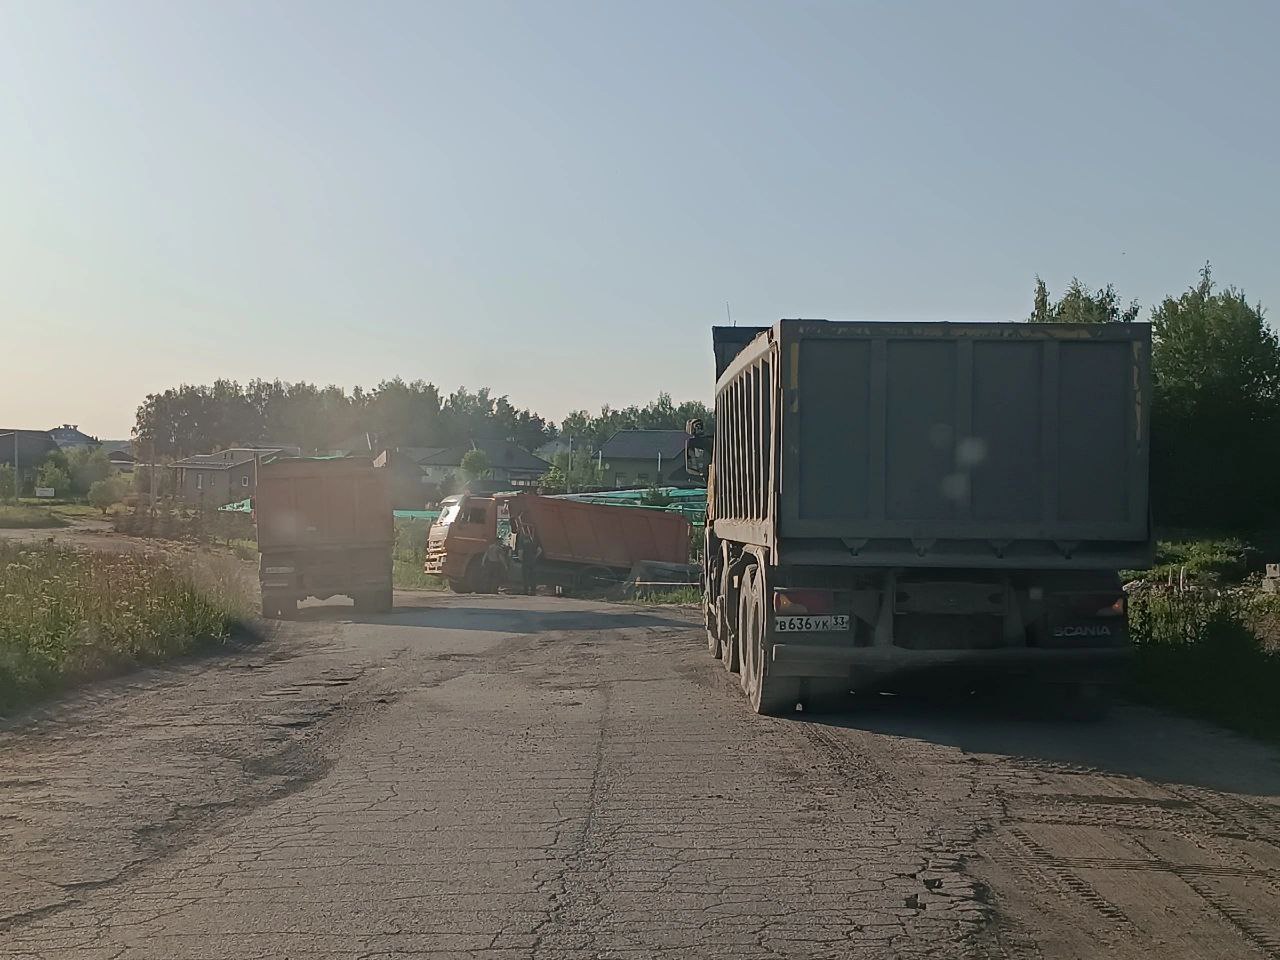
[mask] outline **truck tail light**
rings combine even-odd
[[[783,615],[800,615],[831,614],[834,610],[834,591],[818,589],[775,589],[773,605],[775,613]]]
[[[1123,617],[1126,613],[1126,599],[1122,594],[1112,602],[1098,608],[1094,614],[1097,617]]]

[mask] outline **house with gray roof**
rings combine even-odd
[[[687,436],[684,430],[619,430],[601,445],[599,454],[605,484],[616,488],[645,487],[655,484],[661,486],[687,482],[690,478],[685,470],[684,453]]]

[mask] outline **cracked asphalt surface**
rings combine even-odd
[[[351,607],[315,605],[260,644],[103,683],[0,726],[0,958],[205,958],[1006,957],[1280,957],[1280,762],[1275,751],[1193,723],[1128,706],[1098,725],[1024,719],[993,707],[878,698],[845,714],[774,720],[750,716],[733,679],[709,658],[692,611],[557,599],[400,594],[393,614],[354,620]]]

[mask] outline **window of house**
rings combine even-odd
[[[615,486],[620,487],[625,487],[627,484],[627,479],[625,474],[618,473],[615,477]]]
[[[649,475],[646,473],[641,473],[637,475],[637,485],[647,485],[649,481]]]
[[[203,481],[204,477],[203,474],[197,473],[196,478],[196,490],[203,490]]]
[[[241,486],[246,489],[249,485],[249,476],[244,474],[241,478]]]

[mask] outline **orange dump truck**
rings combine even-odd
[[[284,617],[295,613],[299,599],[346,595],[354,600],[358,610],[385,611],[392,607],[392,550],[394,531],[387,470],[375,468],[369,460],[356,458],[283,458],[260,466],[255,497],[255,513],[259,551],[263,616]]]
[[[516,571],[512,532],[525,524],[539,546],[535,582],[577,588],[623,581],[638,562],[688,563],[690,526],[685,517],[660,510],[606,505],[527,494],[491,496],[461,495],[444,500],[441,514],[429,532],[424,571],[444,577],[456,592],[496,589],[498,581],[493,572],[500,569],[505,580]],[[492,560],[485,564],[486,550]]]

